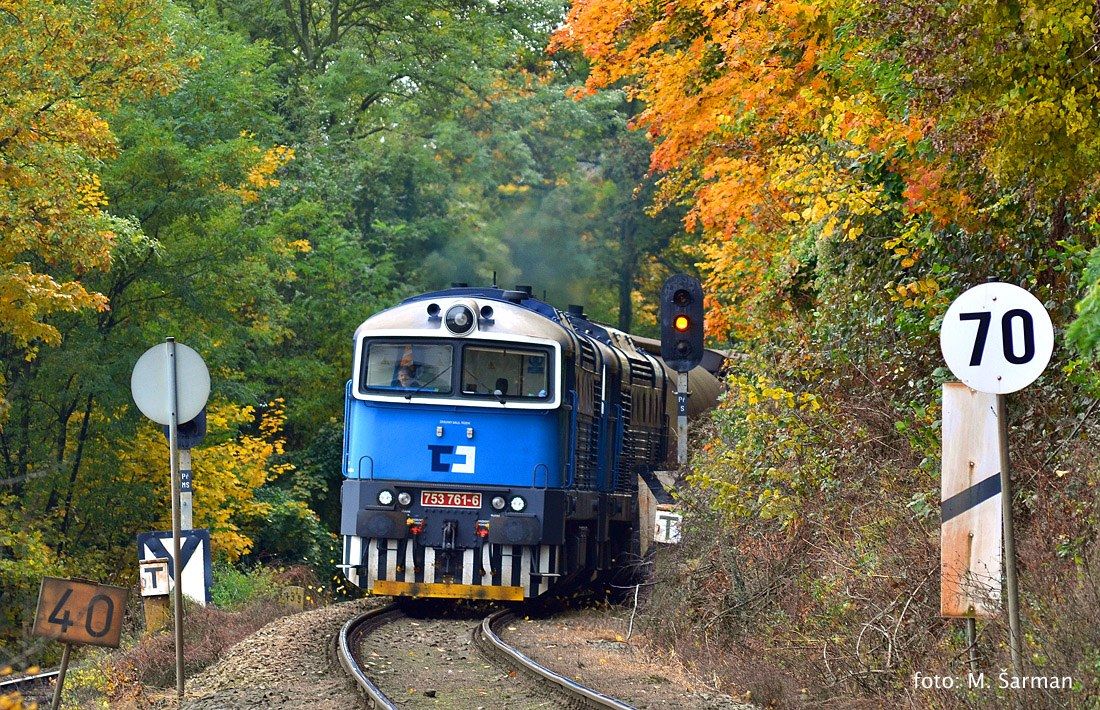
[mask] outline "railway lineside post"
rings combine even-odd
[[[177,695],[181,703],[184,696],[183,645],[182,563],[181,546],[181,488],[179,450],[179,424],[197,418],[205,406],[210,390],[209,372],[202,358],[192,349],[176,342],[175,337],[167,337],[164,344],[152,346],[141,357],[135,365],[131,379],[132,396],[143,415],[168,428],[170,483],[172,500],[173,566],[174,637],[176,656]]]
[[[941,507],[941,616],[966,619],[971,669],[977,666],[975,618],[995,616],[1000,611],[1002,559],[1008,611],[1013,671],[1018,675],[1024,671],[1015,557],[1005,395],[1026,388],[1045,370],[1053,351],[1054,331],[1048,312],[1032,294],[1012,284],[992,282],[973,287],[955,299],[945,315],[940,333],[941,350],[948,367],[961,382],[943,384]]]
[[[98,584],[90,580],[44,577],[41,583],[32,635],[58,640],[64,644],[63,652],[50,710],[59,710],[72,645],[91,645],[115,648],[119,646],[122,624],[128,591],[124,588]]]

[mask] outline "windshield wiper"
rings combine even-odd
[[[502,405],[506,405],[506,399],[504,393],[499,389],[494,389],[490,391],[491,395],[497,398]],[[487,391],[490,389],[471,371],[466,373],[473,379],[475,384],[480,386],[484,386]],[[470,393],[463,391],[465,395]]]
[[[445,370],[441,371],[434,377],[430,380],[414,390],[408,391],[404,396],[407,401],[411,401],[413,395],[426,391],[426,388],[445,374],[449,373],[453,369],[449,366]]]

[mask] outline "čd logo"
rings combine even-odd
[[[431,472],[471,473],[475,473],[475,461],[476,447],[472,446],[428,445],[432,457]],[[444,457],[449,457],[445,462]],[[455,456],[459,460],[454,460]]]

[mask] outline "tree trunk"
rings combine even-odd
[[[619,301],[618,328],[625,332],[630,332],[633,321],[633,309],[632,296],[637,270],[637,256],[635,246],[635,237],[637,229],[636,221],[633,215],[624,215],[620,228],[620,261],[618,291]]]
[[[65,541],[72,517],[72,508],[75,486],[81,464],[84,445],[87,439],[91,412],[93,403],[93,395],[89,394],[86,399],[76,450],[70,471],[68,485],[63,508],[63,517],[58,537],[57,552],[60,555],[64,548]]]

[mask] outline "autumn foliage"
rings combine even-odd
[[[158,4],[132,0],[104,0],[86,4],[16,1],[0,3],[0,86],[5,87],[0,102],[0,268],[0,330],[25,347],[37,341],[57,345],[61,334],[44,319],[53,312],[108,307],[106,296],[88,289],[80,278],[89,271],[109,267],[112,244],[119,230],[128,231],[127,224],[105,212],[106,202],[96,164],[117,154],[117,140],[103,116],[128,100],[168,92],[178,84],[179,68],[171,59],[171,45]]]
[[[715,2],[710,0],[575,0],[550,49],[583,54],[590,68],[582,94],[623,89],[641,105],[633,124],[652,141],[650,171],[661,187],[650,209],[686,208],[683,243],[707,282],[709,334],[739,350],[728,396],[713,420],[684,491],[695,541],[678,560],[676,593],[657,595],[654,623],[689,650],[723,627],[747,651],[718,658],[704,651],[699,662],[711,672],[720,666],[773,703],[787,703],[812,677],[825,678],[818,699],[833,699],[844,689],[945,706],[966,702],[949,693],[915,699],[904,691],[905,672],[943,666],[936,653],[955,648],[950,628],[937,622],[934,556],[937,543],[939,384],[949,378],[935,342],[947,304],[961,291],[991,278],[1016,283],[1036,293],[1070,337],[1039,384],[1011,400],[1011,435],[1022,485],[1017,494],[1031,597],[1051,600],[1032,609],[1034,664],[1051,670],[1057,661],[1083,679],[1073,699],[1097,698],[1097,638],[1075,636],[1072,598],[1094,594],[1097,459],[1089,451],[1098,434],[1089,417],[1100,383],[1089,371],[1100,337],[1096,206],[1100,193],[1100,58],[1094,2],[882,2],[864,0]],[[767,644],[757,632],[775,633],[775,625],[792,630]],[[685,593],[692,611],[679,617]]]

